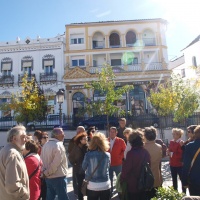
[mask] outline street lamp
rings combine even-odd
[[[59,89],[59,90],[56,94],[56,100],[58,104],[59,102],[59,118],[60,126],[62,126],[62,110],[61,105],[64,101],[64,89]]]

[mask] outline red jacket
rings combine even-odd
[[[169,150],[171,155],[170,156],[170,166],[175,167],[181,167],[183,165],[182,160],[182,154],[183,152],[181,148],[180,141],[183,141],[181,140],[178,142],[173,141],[175,140],[171,140],[169,146]]]
[[[39,199],[41,191],[41,179],[40,181],[41,167],[42,163],[40,159],[40,162],[36,156],[37,155],[31,155],[31,154],[26,157],[25,158],[25,162],[26,164],[29,177],[35,171],[38,166],[39,162],[40,164],[39,169],[37,171],[30,179],[29,181],[30,195],[30,200],[34,200]],[[38,154],[37,156],[39,157]]]
[[[110,148],[109,150],[111,157],[111,166],[115,166],[122,165],[122,161],[124,157],[124,152],[126,148],[126,144],[125,144],[124,140],[118,137],[117,138],[116,136],[115,141],[111,152]],[[110,138],[108,139],[109,141],[110,143]]]

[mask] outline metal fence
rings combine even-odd
[[[200,124],[200,113],[194,113],[193,115],[187,118],[181,122],[174,122],[173,120],[173,116],[167,116],[165,117],[153,114],[132,115],[122,116],[115,116],[117,119],[121,117],[123,117],[127,119],[127,126],[134,128],[143,128],[149,126],[153,126],[157,128],[161,128],[163,129],[167,128],[174,127],[184,128],[190,125],[196,125]],[[49,130],[47,129],[52,129],[53,127],[60,126],[59,121],[59,116],[55,116],[57,117],[49,118],[48,120],[44,120],[40,122],[33,122],[29,123],[27,128],[31,130],[40,129]],[[89,119],[91,117],[86,117],[66,116],[67,115],[63,116],[62,125],[63,129],[68,130],[75,130],[78,125],[82,121]],[[0,130],[7,130],[18,124],[14,119],[13,117],[3,117],[1,118],[0,119]]]

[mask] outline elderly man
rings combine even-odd
[[[47,187],[47,197],[45,197],[49,200],[54,200],[56,195],[58,195],[58,200],[67,200],[69,199],[67,193],[67,170],[68,166],[67,161],[65,149],[63,143],[64,137],[64,133],[62,129],[63,128],[54,128],[51,134],[51,137],[47,143],[43,146],[41,154],[41,158],[43,162],[43,174],[45,178]]]
[[[11,129],[8,133],[7,140],[8,144],[0,151],[0,199],[3,200],[29,200],[29,178],[27,172],[26,166],[22,155],[21,153],[24,148],[25,148],[26,136],[26,130],[24,126],[15,126],[15,127]]]

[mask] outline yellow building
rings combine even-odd
[[[155,86],[170,76],[170,72],[168,69],[168,60],[166,38],[165,34],[167,23],[164,19],[144,19],[142,20],[131,20],[83,23],[77,23],[66,25],[66,40],[65,63],[65,73],[63,77],[66,84],[67,112],[67,115],[76,114],[79,108],[84,106],[84,98],[86,97],[95,100],[102,97],[98,94],[98,91],[93,92],[84,88],[84,84],[93,80],[97,80],[97,76],[96,72],[101,70],[105,63],[112,66],[114,72],[117,78],[116,81],[117,86],[128,84],[134,84],[134,89],[124,96],[122,101],[118,106],[133,113],[141,114],[150,112],[151,107],[147,100],[149,82],[154,83]]]

